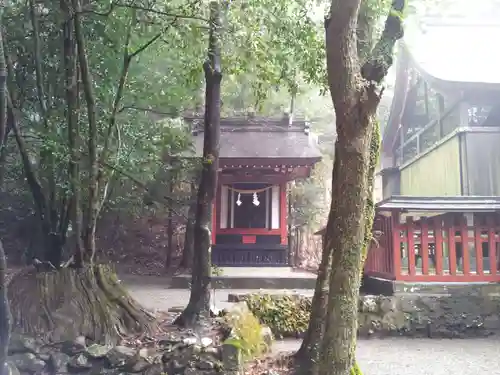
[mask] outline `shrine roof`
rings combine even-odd
[[[500,71],[497,66],[500,59],[500,51],[495,46],[500,37],[500,22],[482,21],[467,17],[460,18],[452,17],[435,17],[418,22],[409,20],[405,29],[405,34],[402,44],[409,53],[413,64],[422,74],[426,74],[429,78],[451,83],[476,84],[500,84]]]
[[[243,159],[258,159],[262,158],[273,159],[311,159],[318,162],[321,158],[321,154],[316,137],[310,133],[309,124],[303,119],[292,120],[291,125],[288,117],[278,118],[268,118],[252,116],[221,118],[220,151],[220,158]],[[193,137],[196,155],[201,156],[203,151],[203,118],[186,118],[185,121],[192,123]]]

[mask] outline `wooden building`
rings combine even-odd
[[[287,213],[287,183],[293,180],[309,177],[314,164],[321,159],[317,141],[310,133],[309,124],[303,120],[292,120],[286,116],[281,119],[260,118],[256,117],[226,118],[221,119],[220,155],[217,195],[213,210],[212,229],[212,262],[219,266],[289,266],[289,259]],[[203,121],[193,120],[193,136],[197,155],[202,155],[203,147]]]
[[[454,21],[452,22],[430,22],[409,28],[400,46],[397,64],[395,93],[388,122],[383,132],[381,171],[383,198],[377,205],[377,214],[374,229],[382,233],[379,244],[370,249],[365,269],[367,275],[392,280],[430,282],[500,281],[500,214],[500,71],[497,66],[500,60],[496,51],[491,45],[500,35],[500,25],[481,25]]]

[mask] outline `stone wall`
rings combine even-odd
[[[112,346],[100,345],[82,336],[70,341],[55,343],[45,343],[32,337],[13,335],[9,347],[8,363],[11,375],[39,375],[75,374],[96,375],[102,374],[117,375],[139,374],[152,375],[239,375],[242,371],[243,359],[248,357],[249,352],[241,353],[245,343],[252,342],[259,350],[259,354],[271,347],[272,334],[255,319],[258,330],[250,330],[250,336],[246,336],[245,329],[241,329],[241,322],[253,317],[245,304],[235,304],[227,313],[227,317],[234,317],[234,319],[219,318],[222,336],[215,340],[211,338],[199,336],[193,331],[186,335],[184,331],[153,338],[144,338],[139,341],[134,340],[127,345]],[[239,341],[234,342],[236,334]],[[238,326],[231,324],[238,321]]]
[[[386,296],[364,295],[360,297],[359,306],[359,336],[364,337],[398,335],[417,337],[446,338],[482,337],[500,333],[500,296],[494,293],[467,293],[461,292],[444,294],[425,294],[409,293],[393,296]],[[280,336],[301,336],[302,332],[288,333],[284,335],[269,324],[275,335]],[[235,301],[245,300],[250,295],[230,295],[230,300]],[[272,298],[283,298],[285,294],[273,294]],[[292,298],[301,299],[310,298],[294,294]],[[302,302],[301,306],[311,306]],[[259,311],[254,311],[255,315],[259,316]],[[291,297],[289,292],[285,298]],[[289,314],[286,319],[291,319]]]
[[[178,341],[167,338],[160,340],[152,345],[145,345],[139,348],[130,346],[119,346],[111,347],[92,343],[83,337],[79,337],[74,340],[55,344],[43,344],[39,341],[29,337],[16,336],[12,338],[9,348],[8,362],[12,375],[21,374],[65,374],[69,373],[90,374],[133,374],[137,373],[151,375],[171,374],[200,375],[213,375],[223,373],[223,346],[217,347],[213,346],[211,340],[193,338],[189,337]]]

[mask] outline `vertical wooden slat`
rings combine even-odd
[[[462,246],[463,268],[463,275],[470,275],[470,254],[468,249],[469,245],[468,226],[466,217],[462,214],[460,221],[460,230]]]
[[[415,251],[414,230],[414,226],[413,217],[409,216],[406,221],[406,226],[407,228],[406,233],[408,253],[408,274],[412,276],[416,275],[415,266]]]
[[[454,215],[449,213],[446,218],[447,239],[449,260],[449,269],[451,275],[457,275],[457,264],[456,249],[455,234]]]
[[[434,229],[435,249],[436,275],[443,275],[443,249],[442,222],[442,218],[437,216],[434,220]]]
[[[393,275],[396,280],[400,279],[401,273],[401,257],[400,234],[400,211],[394,210],[391,214],[392,246],[393,251],[392,256],[392,261],[394,266],[393,269]]]
[[[488,231],[488,243],[489,249],[490,271],[490,275],[497,275],[496,247],[495,224],[494,219],[492,215],[488,215],[487,219]]]
[[[481,228],[480,224],[476,221],[476,218],[474,218],[474,240],[475,244],[476,262],[476,274],[480,275],[484,275],[483,262],[482,248],[481,233]]]
[[[421,236],[420,240],[421,244],[422,269],[422,274],[424,275],[428,275],[429,273],[429,252],[428,229],[428,225],[427,218],[423,217],[422,219],[421,217]]]

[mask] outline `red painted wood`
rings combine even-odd
[[[265,183],[273,185],[277,185],[288,182],[291,179],[286,175],[259,175],[258,177],[254,175],[244,176],[246,175],[236,175],[238,176],[230,175],[226,175],[224,174],[219,177],[222,184],[229,185],[236,183],[254,182]]]
[[[476,218],[474,218],[474,241],[475,245],[476,261],[476,274],[481,275],[485,274],[484,273],[483,262],[482,249],[481,228],[479,225],[476,225]]]
[[[255,244],[256,242],[256,236],[254,235],[246,235],[242,236],[242,243],[245,244]]]
[[[460,220],[460,238],[462,246],[463,268],[463,273],[465,276],[470,275],[470,255],[468,247],[469,247],[469,242],[467,222],[466,218],[463,214]]]
[[[479,282],[483,281],[492,282],[500,282],[500,275],[490,275],[488,274],[484,275],[480,275],[472,274],[470,275],[412,275],[414,276],[406,275],[402,275],[397,279],[401,281],[416,282]]]
[[[280,222],[281,240],[281,244],[285,246],[288,242],[287,229],[287,193],[286,184],[281,184],[280,187]]]
[[[436,275],[443,275],[443,250],[442,221],[442,217],[436,217],[434,220],[434,231],[435,247],[435,251]]]
[[[428,225],[427,218],[421,218],[421,234],[420,238],[421,246],[422,268],[422,273],[426,276],[429,272],[429,244]]]
[[[393,254],[392,259],[393,257],[394,271],[394,279],[399,280],[401,276],[401,251],[400,232],[401,226],[399,222],[400,220],[400,213],[398,210],[394,210],[391,215],[391,219],[392,239],[391,239],[393,250]]]
[[[456,251],[455,234],[454,215],[450,213],[445,219],[447,234],[447,240],[449,260],[449,269],[451,275],[457,275],[457,262]]]
[[[216,231],[220,230],[220,226],[221,218],[222,213],[220,209],[221,207],[221,183],[219,178],[216,194],[216,207],[218,208],[216,217],[215,215],[214,217],[216,221]],[[227,215],[227,211],[225,214]]]
[[[490,275],[496,275],[497,273],[496,247],[495,222],[493,215],[488,215],[487,219],[488,231],[489,258],[490,262]]]
[[[211,239],[212,245],[215,244],[216,244],[216,234],[217,230],[216,217],[217,212],[216,209],[216,204],[214,203],[212,203],[212,221],[211,219],[212,233]]]
[[[246,234],[253,235],[280,235],[281,237],[281,229],[276,229],[254,228],[249,228],[245,229],[235,228],[228,228],[224,229],[220,229],[218,230],[218,234],[231,234],[248,235]]]
[[[414,229],[414,224],[413,219],[410,215],[406,220],[406,230],[407,245],[408,253],[408,275],[416,275],[415,264],[415,252]]]

